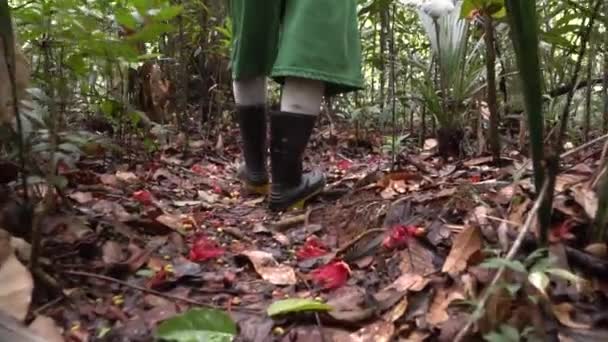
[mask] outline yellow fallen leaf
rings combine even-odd
[[[454,276],[466,269],[467,263],[470,257],[481,249],[482,244],[481,235],[479,229],[475,227],[468,227],[456,236],[451,250],[442,268],[442,272],[447,273]]]

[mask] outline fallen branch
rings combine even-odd
[[[124,281],[118,279],[103,275],[80,271],[63,271],[63,273],[67,275],[71,275],[87,277],[121,285],[132,289],[147,293],[160,297],[171,300],[180,301],[185,303],[202,307],[212,308],[217,309],[223,309],[225,308],[216,305],[205,303],[181,296],[168,294],[151,289],[136,285],[128,283]],[[245,309],[237,309],[233,311],[252,311]],[[252,310],[256,312],[258,311]]]
[[[275,222],[271,224],[272,227],[279,231],[285,230],[295,225],[302,223],[306,223],[308,220],[311,210],[309,209],[304,213],[299,215],[287,217]]]
[[[536,217],[536,215],[548,192],[548,182],[545,183],[538,197],[529,213],[527,218],[511,248],[505,258],[506,261],[512,261],[519,250]],[[490,284],[480,300],[475,311],[472,316],[472,317],[458,334],[454,341],[458,342],[462,341],[476,321],[475,317],[479,317],[481,312],[486,305],[493,292],[492,290],[502,277],[507,267],[501,265]]]

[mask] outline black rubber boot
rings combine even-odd
[[[316,116],[312,115],[279,112],[271,114],[271,167],[272,181],[269,205],[270,209],[276,211],[281,211],[293,208],[300,208],[304,206],[304,202],[322,191],[325,185],[325,178],[321,171],[313,171],[304,175],[302,170],[303,155],[315,125]]]
[[[269,181],[266,164],[267,152],[267,128],[266,109],[264,105],[258,106],[238,106],[236,115],[240,130],[242,145],[241,145],[243,157],[245,161],[239,168],[238,173],[238,177],[248,191],[258,194],[267,194],[269,190]]]

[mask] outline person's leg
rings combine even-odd
[[[243,158],[245,162],[239,167],[238,176],[248,190],[255,193],[264,194],[268,192],[268,185],[269,181],[266,168],[267,144],[266,94],[267,90],[266,77],[269,73],[276,57],[282,0],[267,0],[262,4],[248,0],[231,0],[231,11],[234,38],[231,64],[233,79],[233,86],[236,108],[236,116],[240,131]]]
[[[241,138],[241,146],[244,163],[239,168],[238,173],[238,177],[249,191],[254,193],[263,194],[267,194],[269,180],[266,167],[267,147],[266,97],[267,88],[266,83],[266,78],[264,76],[247,79],[237,80],[233,81],[233,89],[236,106],[236,117],[239,125]]]
[[[302,163],[305,150],[321,107],[322,100],[325,89],[325,83],[320,81],[288,77],[285,81],[281,102],[281,110],[271,114],[271,159],[272,181],[269,205],[272,210],[285,210],[291,207],[301,207],[306,200],[321,191],[325,184],[325,178],[321,172],[315,171],[304,174]]]
[[[314,171],[304,174],[302,164],[304,152],[313,130],[321,106],[322,96],[360,89],[363,83],[361,71],[361,59],[356,6],[356,0],[285,0],[285,12],[283,17],[281,37],[277,58],[272,70],[272,77],[284,84],[280,111],[271,114],[271,167],[272,181],[270,201],[270,208],[274,210],[285,210],[299,205],[322,190],[326,180],[320,171]]]

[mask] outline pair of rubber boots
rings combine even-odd
[[[259,194],[269,194],[269,208],[274,211],[282,211],[294,208],[302,208],[307,200],[321,192],[325,185],[325,177],[319,170],[303,174],[303,155],[313,130],[317,116],[283,112],[274,112],[270,114],[270,154],[272,183],[270,185],[267,169],[267,122],[265,106],[238,106],[237,111],[237,118],[240,129],[242,141],[242,149],[245,162],[239,169],[238,175],[248,191]]]

